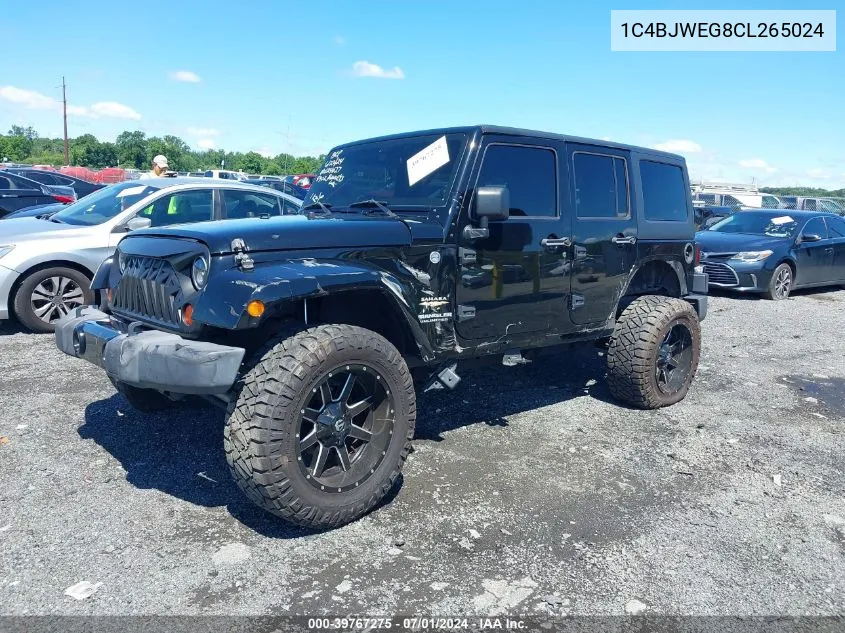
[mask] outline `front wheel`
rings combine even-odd
[[[293,523],[312,528],[333,528],[354,520],[369,512],[391,489],[410,450],[416,419],[416,402],[411,373],[397,349],[379,334],[359,327],[344,325],[324,325],[297,332],[260,352],[254,365],[235,386],[239,391],[229,406],[224,434],[224,448],[233,477],[244,493],[260,507]]]
[[[775,268],[768,286],[763,294],[770,300],[784,300],[789,297],[793,284],[793,277],[792,268],[787,263],[782,263]]]
[[[76,308],[93,302],[94,296],[87,276],[76,270],[63,267],[56,267],[38,270],[24,278],[15,295],[14,304],[15,314],[22,325],[35,332],[54,332],[56,322]]]
[[[143,412],[152,412],[170,408],[174,406],[174,402],[166,396],[160,392],[155,390],[136,387],[128,385],[109,376],[109,378],[115,388],[127,401],[134,409]]]
[[[653,409],[673,404],[684,398],[690,386],[698,366],[701,341],[700,323],[693,307],[684,300],[659,296],[643,296],[634,300],[622,313],[615,326],[607,351],[608,385],[614,397],[632,406],[645,409]]]

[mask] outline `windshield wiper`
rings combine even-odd
[[[398,218],[397,214],[392,211],[387,205],[389,204],[385,201],[380,201],[373,198],[359,201],[349,204],[350,208],[368,208],[371,212],[377,209],[378,210],[391,217]]]
[[[313,201],[313,202],[300,208],[302,212],[316,209],[320,209],[328,215],[332,214],[331,210],[332,206],[331,204],[324,203],[320,201]]]

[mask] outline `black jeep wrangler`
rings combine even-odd
[[[542,351],[558,352],[567,345],[589,342],[606,346],[609,390],[627,405],[651,409],[676,403],[686,395],[700,359],[700,320],[705,317],[707,280],[699,268],[688,177],[683,157],[642,148],[526,130],[479,126],[408,133],[347,144],[330,151],[311,188],[301,215],[224,221],[138,231],[123,238],[114,256],[102,264],[92,284],[104,298],[100,308],[82,307],[57,327],[58,348],[102,367],[131,405],[143,410],[162,407],[189,394],[200,394],[227,407],[224,446],[234,479],[250,499],[272,513],[304,526],[333,527],[361,517],[390,491],[410,450],[416,418],[416,388],[447,389],[457,386],[460,371],[483,358],[516,366]]]

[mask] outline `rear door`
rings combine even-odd
[[[833,258],[831,264],[831,280],[840,282],[845,281],[845,219],[837,216],[829,216],[825,218],[829,233],[829,238],[830,246],[833,250]]]
[[[44,194],[40,184],[32,180],[10,173],[0,173],[0,218],[13,211],[36,205],[57,202],[52,196]]]
[[[628,151],[567,142],[567,153],[573,222],[573,253],[570,309],[572,321],[577,324],[601,323],[613,316],[619,295],[626,282],[628,272],[635,261],[637,233],[636,222],[632,212],[630,179],[630,155]]]

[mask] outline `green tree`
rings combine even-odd
[[[117,138],[115,143],[117,152],[117,156],[119,163],[122,167],[129,168],[143,169],[148,167],[147,156],[147,142],[146,135],[140,131],[123,131]]]
[[[265,160],[261,155],[254,151],[250,151],[244,155],[241,159],[239,168],[248,173],[255,174],[262,173],[265,161]]]

